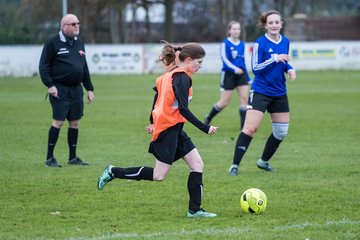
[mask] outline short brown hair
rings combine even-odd
[[[270,15],[275,14],[280,16],[282,22],[282,17],[280,13],[278,11],[274,10],[269,10],[264,12],[260,15],[260,16],[258,20],[258,27],[263,28],[265,27],[267,21],[267,17]]]

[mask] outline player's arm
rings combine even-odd
[[[253,46],[252,61],[252,69],[254,74],[257,75],[261,74],[268,71],[268,70],[272,69],[273,65],[277,63],[278,62],[277,55],[278,54],[272,54],[270,58],[263,61],[264,55],[265,53],[258,42],[255,42]]]
[[[294,67],[287,61],[285,63],[285,74],[286,72],[291,80],[295,80],[296,78],[296,72]],[[289,53],[290,44],[289,42],[287,46],[288,51]],[[290,60],[290,56],[288,55],[289,56],[289,60]]]
[[[150,113],[150,117],[149,118],[150,124],[153,124],[153,119],[152,112],[154,109],[156,101],[157,101],[158,93],[156,86],[154,88],[153,86],[153,91],[154,89],[155,93],[153,101],[152,108]]]
[[[178,102],[178,108],[181,115],[187,120],[195,126],[202,131],[206,133],[209,133],[210,126],[206,125],[196,118],[193,113],[189,110],[188,106],[189,90],[192,84],[191,79],[184,73],[175,73],[173,76],[173,82],[172,80],[173,89],[176,98]]]
[[[285,65],[284,69],[285,73],[287,73],[292,70],[295,71],[295,70],[292,65],[288,62],[285,62],[284,65]]]
[[[294,68],[287,62],[285,64],[285,74],[286,72],[291,80],[295,80],[296,78],[296,72]]]
[[[146,130],[149,134],[153,134],[154,129],[153,124],[153,119],[152,112],[154,109],[156,101],[157,101],[158,93],[156,86],[154,88],[153,86],[153,91],[154,89],[155,93],[153,101],[152,107],[149,118],[149,124],[150,125],[146,126]]]

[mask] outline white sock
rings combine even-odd
[[[230,168],[234,168],[232,167],[238,168],[239,166],[240,165],[232,164]]]

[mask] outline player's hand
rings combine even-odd
[[[147,132],[150,134],[152,134],[154,130],[153,125],[154,124],[149,124],[146,128]]]
[[[241,75],[245,73],[244,72],[241,68],[237,68],[239,69],[236,69],[235,74]]]
[[[278,62],[283,62],[284,63],[290,61],[290,56],[287,54],[280,54],[276,56],[278,57],[277,58]]]
[[[88,103],[92,103],[92,102],[94,99],[94,95],[93,91],[88,91],[87,94]]]
[[[296,78],[296,73],[293,69],[292,71],[288,71],[288,75],[291,81],[294,81]]]
[[[57,98],[58,96],[58,91],[56,87],[57,86],[53,86],[49,88],[48,87],[47,93],[48,91],[48,94]]]
[[[217,132],[218,128],[219,127],[211,126],[210,127],[208,133],[209,135],[214,134]]]

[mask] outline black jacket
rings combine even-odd
[[[64,35],[60,30],[59,34],[48,39],[44,46],[40,60],[39,67],[39,71],[42,82],[49,88],[58,83],[68,86],[76,86],[82,83],[85,89],[92,92],[94,89],[91,80],[85,56],[85,50],[84,43],[77,37],[70,39],[64,36]]]

